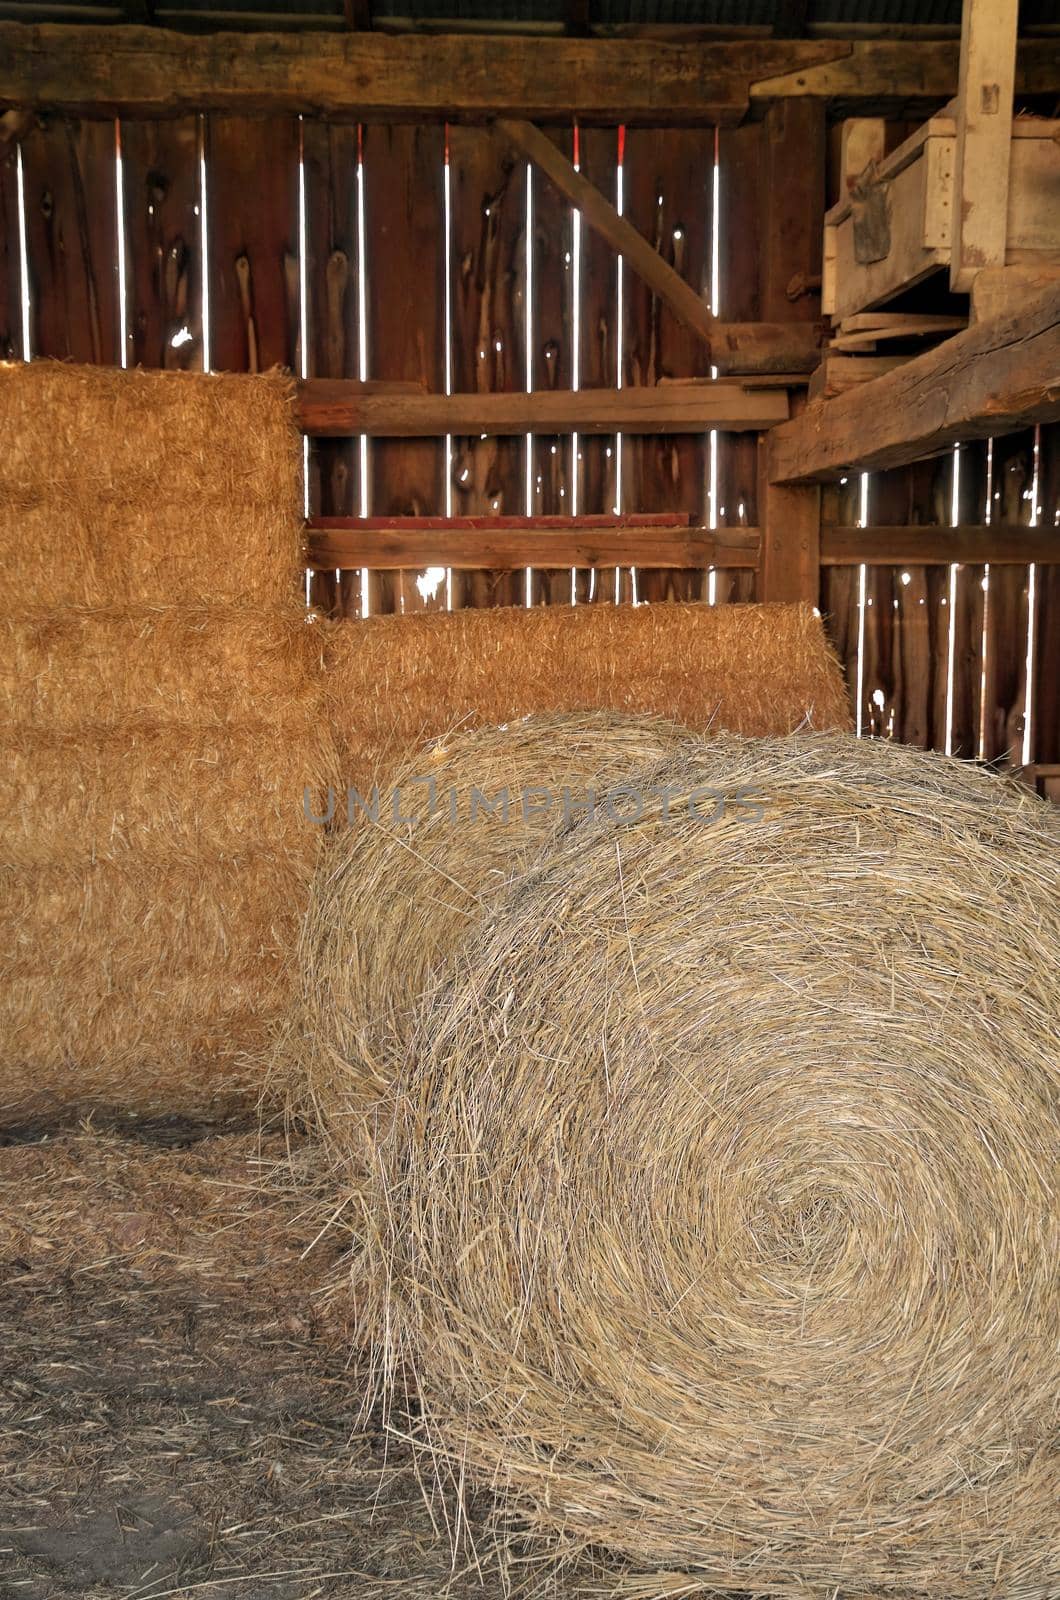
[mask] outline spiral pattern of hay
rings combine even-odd
[[[678,749],[688,733],[661,719],[601,711],[526,717],[506,726],[455,732],[408,756],[380,785],[381,807],[377,823],[355,810],[356,826],[344,826],[340,807],[337,831],[327,840],[317,871],[298,951],[301,1001],[297,1043],[286,1040],[279,1053],[300,1055],[300,1074],[327,1134],[334,1134],[336,1119],[366,1116],[391,1086],[414,1006],[433,975],[444,970],[468,934],[563,822],[562,789],[567,785],[573,807],[593,785],[600,795]],[[491,800],[506,788],[511,798],[507,819],[479,808],[471,819],[472,789]],[[535,789],[547,789],[557,800],[546,810],[522,810],[521,795]],[[416,811],[418,822],[393,822],[392,796],[397,793],[403,815]],[[432,816],[424,778],[435,780],[436,808]],[[455,794],[455,815],[447,797]]]
[[[582,825],[526,879],[460,958],[461,974],[437,996],[412,1043],[393,1130],[379,1148],[386,1181],[383,1233],[393,1272],[389,1361],[418,1377],[426,1445],[461,1478],[496,1483],[532,1526],[617,1550],[630,1562],[629,1591],[645,1597],[720,1588],[762,1594],[1055,1597],[1057,1580],[1058,1222],[1056,1202],[1060,931],[1057,826],[1048,806],[1011,785],[938,757],[829,735],[798,740],[706,742],[657,771],[671,795],[635,826]],[[711,823],[691,820],[682,796],[701,785],[755,792]]]

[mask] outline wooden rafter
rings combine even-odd
[[[16,104],[87,114],[165,115],[204,110],[321,114],[353,120],[515,117],[566,120],[574,108],[582,121],[662,124],[739,122],[753,100],[780,97],[946,99],[958,90],[957,42],[740,39],[681,43],[644,40],[322,32],[186,34],[164,29],[0,22],[0,107]],[[1021,54],[1018,88],[1027,93],[1055,90],[1060,43],[1035,39]]]
[[[371,388],[347,380],[309,379],[299,384],[296,414],[301,429],[310,436],[346,436],[364,434],[387,437],[432,437],[444,435],[590,433],[704,432],[714,428],[730,431],[755,430],[770,427],[788,416],[788,396],[781,388],[746,389],[734,382],[607,389],[555,390],[438,394],[382,385]]]
[[[1000,435],[1036,423],[1060,419],[1060,287],[1050,286],[1012,313],[979,324],[880,377],[863,383],[836,400],[814,402],[798,417],[769,432],[767,477],[774,483],[802,483],[838,477],[847,470],[897,466],[940,453],[958,441]]]

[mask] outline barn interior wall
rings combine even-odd
[[[538,173],[487,127],[435,123],[351,125],[300,117],[209,115],[154,120],[42,116],[0,156],[0,355],[168,368],[255,371],[280,363],[301,375],[420,382],[433,390],[605,387],[709,376],[709,356]],[[820,601],[846,669],[861,731],[988,760],[1060,762],[1060,567],[902,566],[824,568]],[[307,451],[307,510],[331,515],[684,511],[707,526],[757,526],[757,443],[752,434],[315,441]],[[792,261],[814,236],[784,211],[795,147],[807,134],[783,120],[808,114],[796,101],[779,116],[733,128],[549,128],[559,146],[727,320],[818,315],[815,296],[786,297]],[[1060,523],[1060,427],[1052,425],[867,478],[855,473],[825,505],[840,524]],[[331,614],[349,615],[476,606],[685,598],[721,603],[755,598],[754,572],[617,569],[466,573],[439,568],[424,572],[312,573],[308,598]]]

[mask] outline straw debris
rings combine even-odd
[[[622,1553],[628,1593],[881,1594],[979,1600],[1002,1594],[1042,1600],[1056,1592],[1056,1396],[1060,1387],[1056,1158],[1060,1085],[1060,833],[1051,808],[1016,786],[938,756],[831,735],[796,739],[703,741],[657,771],[670,796],[637,824],[573,827],[457,957],[457,974],[426,1011],[408,1049],[395,1123],[381,1146],[380,1230],[392,1277],[386,1364],[418,1379],[423,1451],[462,1482],[496,1483],[530,1526]]]

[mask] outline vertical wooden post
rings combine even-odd
[[[815,606],[819,603],[821,565],[820,559],[821,492],[819,486],[783,486],[770,482],[770,445],[767,433],[760,436],[760,462],[759,513],[762,529],[759,581],[759,595],[763,601],[804,602]]]
[[[826,140],[824,106],[810,99],[773,102],[766,113],[766,180],[764,188],[762,315],[765,320],[815,320],[820,314],[819,294],[798,292],[821,273],[823,223],[826,195]],[[763,601],[800,601],[815,605],[819,603],[821,494],[818,486],[784,487],[771,483],[769,434],[761,437],[759,453],[760,482],[758,511],[762,532],[759,596]]]
[[[954,181],[954,230],[950,274],[951,289],[967,293],[978,269],[1005,265],[1010,155],[1019,0],[963,0]]]

